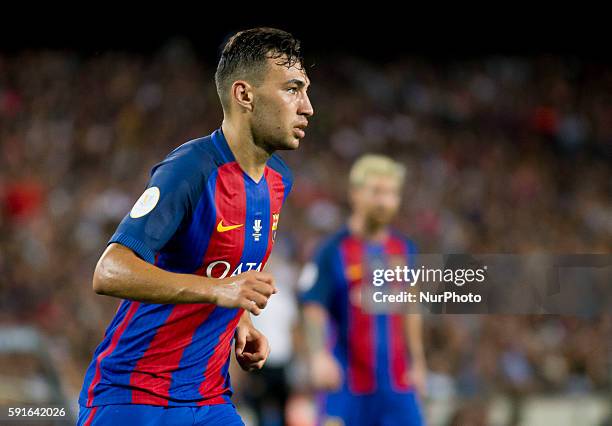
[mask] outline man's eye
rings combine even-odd
[[[288,88],[287,91],[292,94],[298,93],[297,92],[297,88]]]

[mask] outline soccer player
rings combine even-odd
[[[237,361],[244,370],[261,369],[269,353],[268,340],[251,324],[250,313],[258,315],[276,290],[273,277],[262,271],[273,247],[281,208],[292,186],[291,172],[274,151],[297,149],[313,110],[307,94],[309,80],[303,68],[299,42],[290,33],[270,28],[257,28],[236,33],[224,47],[214,76],[224,114],[223,124],[211,135],[190,141],[178,147],[153,168],[147,188],[111,238],[95,269],[93,287],[96,293],[123,299],[86,373],[79,401],[79,425],[243,425],[242,421],[231,401],[232,389],[228,372],[233,337]]]
[[[300,278],[301,296],[312,378],[315,389],[323,391],[318,401],[322,425],[327,426],[408,426],[424,424],[416,395],[424,391],[425,365],[421,333],[421,317],[415,314],[370,314],[361,304],[362,286],[372,285],[372,270],[412,264],[416,246],[411,241],[391,229],[390,224],[400,206],[401,192],[405,171],[402,165],[384,156],[370,154],[362,157],[354,165],[350,173],[350,197],[352,213],[346,226],[322,244],[313,262],[306,265]]]

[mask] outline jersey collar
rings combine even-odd
[[[227,163],[236,161],[234,156],[228,144],[221,128],[219,128],[213,132],[212,137],[213,143],[219,152],[224,163]]]

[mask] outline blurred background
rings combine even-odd
[[[296,175],[294,189],[283,211],[275,252],[269,266],[282,290],[257,321],[272,341],[271,366],[283,367],[289,376],[288,404],[285,408],[260,376],[234,373],[235,402],[248,424],[265,424],[278,424],[279,411],[285,411],[290,425],[308,425],[314,409],[303,383],[308,374],[300,360],[299,314],[294,295],[298,273],[320,241],[343,224],[348,212],[346,193],[347,174],[352,161],[365,151],[389,154],[407,166],[408,176],[397,227],[412,237],[423,252],[534,253],[610,253],[612,246],[612,77],[609,50],[581,50],[580,44],[545,45],[517,39],[489,38],[431,40],[421,27],[399,35],[375,28],[358,34],[267,22],[293,32],[304,42],[315,115],[299,151],[281,153]],[[219,46],[227,35],[237,28],[215,27],[114,34],[108,38],[92,30],[81,37],[55,35],[4,40],[0,50],[0,406],[65,406],[74,410],[85,370],[119,302],[91,291],[92,271],[110,235],[144,189],[150,168],[176,146],[219,128],[222,116],[213,80]],[[439,315],[426,318],[424,334],[429,377],[426,413],[430,425],[612,425],[612,314],[593,317]]]

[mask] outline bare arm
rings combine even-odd
[[[304,306],[303,311],[304,320],[303,325],[307,348],[306,349],[308,356],[312,378],[312,384],[316,389],[329,390],[335,390],[339,388],[342,382],[342,371],[336,359],[329,351],[326,346],[327,336],[326,330],[327,312],[323,307],[317,304],[309,303]]]
[[[420,314],[408,314],[406,317],[408,343],[411,357],[413,362],[421,363],[425,364],[425,358],[422,333],[422,318]]]
[[[412,368],[412,378],[420,394],[424,395],[426,390],[425,385],[426,364],[422,333],[422,316],[419,314],[407,314],[405,318],[407,340],[410,353]]]
[[[311,355],[326,349],[325,341],[327,341],[326,330],[327,313],[323,307],[317,304],[309,303],[303,307],[303,326],[306,342],[307,350]]]
[[[93,280],[93,289],[98,294],[151,303],[168,303],[172,304],[191,303],[211,303],[230,308],[244,308],[257,316],[266,305],[268,298],[276,292],[272,276],[268,273],[253,271],[222,279],[207,278],[191,274],[172,273],[152,265],[138,257],[132,250],[120,244],[114,243],[109,245],[96,265]]]

